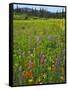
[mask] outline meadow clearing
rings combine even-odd
[[[39,19],[35,20],[13,20],[13,85],[27,85],[40,84],[57,83],[61,83],[65,82],[65,20],[63,19]]]

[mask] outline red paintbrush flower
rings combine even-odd
[[[27,64],[28,69],[31,69],[33,67],[33,63],[32,60],[29,60],[29,62]]]
[[[26,78],[31,78],[33,76],[32,71],[23,71],[22,74],[23,77]]]

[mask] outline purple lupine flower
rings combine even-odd
[[[21,86],[22,82],[22,78],[23,80],[22,73],[22,66],[20,65],[18,69],[18,73],[19,83]]]
[[[58,71],[59,71],[60,67],[59,59],[60,58],[56,57],[55,62],[55,70]]]

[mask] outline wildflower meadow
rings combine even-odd
[[[16,18],[22,15],[20,14],[18,14],[18,16],[16,12],[16,15],[14,15],[13,22],[13,84],[14,86],[19,85],[30,85],[49,84],[60,83],[64,83],[65,81],[65,18],[57,18],[59,19],[54,18],[44,19],[46,18],[41,18],[29,19],[28,20],[26,19],[22,20],[18,18],[17,20]]]

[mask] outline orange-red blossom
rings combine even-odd
[[[31,78],[32,76],[32,71],[23,71],[22,74],[23,77],[26,78]]]

